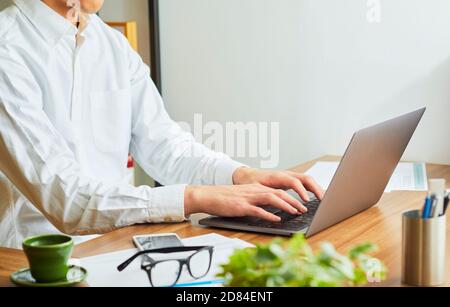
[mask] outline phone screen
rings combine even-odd
[[[172,247],[176,247],[183,246],[182,242],[180,240],[177,236],[173,235],[167,235],[163,236],[159,236],[137,237],[136,240],[139,245],[140,245],[139,248],[144,250],[161,248]]]

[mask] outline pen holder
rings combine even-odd
[[[402,283],[414,286],[435,286],[443,284],[445,280],[446,216],[441,216],[436,218],[422,219],[422,212],[418,210],[403,213],[402,224]]]

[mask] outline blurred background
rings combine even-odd
[[[424,106],[429,108],[403,159],[450,164],[450,0],[338,0],[159,0],[161,92],[170,115],[176,120],[193,124],[194,114],[202,114],[204,122],[280,122],[279,152],[280,158],[278,168],[287,168],[325,154],[342,154],[355,130]],[[140,54],[147,63],[151,64],[149,0],[107,0],[100,16],[106,21],[136,21]],[[238,160],[258,167],[260,158],[242,157]]]

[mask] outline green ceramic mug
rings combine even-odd
[[[28,238],[23,241],[23,249],[28,259],[32,275],[35,280],[40,283],[50,283],[65,280],[69,268],[68,261],[72,253],[74,244],[71,237],[63,235],[42,235]]]

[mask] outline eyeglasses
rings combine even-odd
[[[151,287],[172,287],[177,283],[181,275],[183,266],[186,265],[190,276],[195,279],[199,279],[207,275],[210,270],[213,252],[213,246],[198,246],[186,247],[174,247],[140,251],[125,261],[117,267],[118,271],[122,271],[136,259],[140,256],[145,255],[140,268],[147,273]],[[157,261],[148,256],[148,254],[165,254],[181,252],[188,252],[191,251],[195,251],[196,252],[184,259],[169,259]]]

